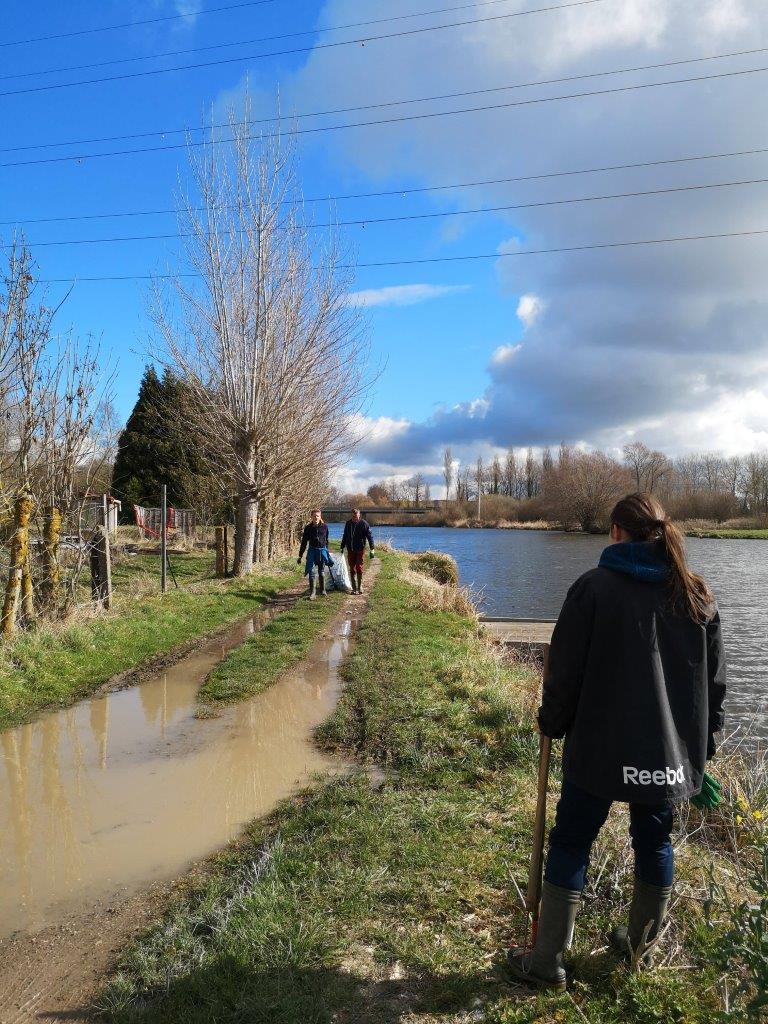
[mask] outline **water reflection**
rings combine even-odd
[[[102,897],[106,898],[181,871],[188,863],[231,840],[248,820],[265,812],[314,771],[336,769],[336,764],[316,750],[311,741],[312,730],[329,715],[339,692],[338,667],[348,642],[344,635],[322,643],[305,673],[291,673],[258,697],[226,710],[220,718],[196,720],[195,695],[201,680],[222,655],[220,640],[176,665],[155,681],[87,702],[0,735],[0,933],[52,923]]]

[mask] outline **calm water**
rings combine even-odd
[[[451,554],[458,564],[462,582],[480,590],[482,611],[488,615],[515,617],[556,618],[570,583],[595,564],[607,540],[601,537],[533,531],[460,529],[380,526],[374,528],[374,536],[381,541],[389,539],[398,547],[412,551],[435,549]],[[765,644],[768,628],[768,543],[759,541],[706,540],[687,539],[690,564],[707,579],[718,597],[729,659],[729,726],[738,722],[749,724],[756,735],[768,741],[768,655]],[[341,527],[333,523],[330,536],[340,536]]]

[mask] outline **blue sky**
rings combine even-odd
[[[177,144],[181,135],[83,145],[80,140],[196,127],[213,105],[218,117],[241,100],[247,77],[260,117],[273,114],[278,91],[283,112],[306,112],[488,88],[768,46],[768,13],[757,0],[602,0],[557,12],[480,22],[543,5],[521,0],[431,0],[281,0],[208,15],[227,0],[150,0],[22,4],[5,0],[1,43],[193,12],[193,17],[2,48],[0,95],[6,129],[1,155],[0,230],[7,244],[16,224],[24,226],[44,279],[149,274],[173,265],[176,242],[158,240],[52,246],[41,243],[175,232],[175,217],[164,215],[32,224],[41,218],[170,209],[186,164],[184,149],[98,158],[98,152]],[[767,245],[759,239],[565,255],[361,269],[354,289],[367,294],[373,363],[382,368],[361,428],[364,442],[340,479],[351,486],[420,469],[437,474],[444,443],[466,459],[515,446],[568,442],[614,448],[639,436],[671,452],[704,447],[740,452],[768,445],[766,305],[762,272]],[[759,147],[766,104],[764,75],[671,88],[306,135],[300,143],[304,191],[308,197],[455,184],[503,177]],[[768,228],[767,188],[747,187],[349,228],[348,237],[361,262],[434,258],[625,239]],[[768,176],[768,157],[757,155],[708,162],[339,202],[340,219],[427,213]],[[128,415],[146,357],[145,281],[77,283],[59,324],[101,337],[118,362],[116,410]],[[469,106],[768,64],[759,54],[676,69],[597,78],[578,83],[300,121],[305,127]],[[45,85],[240,56],[250,59],[208,68],[48,90]],[[315,44],[475,18],[477,24],[329,50]],[[315,28],[455,6],[465,10],[318,36]],[[303,37],[135,62],[153,54],[303,31]],[[45,75],[46,70],[114,60],[125,64]],[[311,46],[308,52],[254,60],[254,53]]]
[[[495,304],[497,290],[490,266],[435,267],[361,271],[358,283],[360,290],[424,284],[458,289],[433,301],[370,308],[374,363],[383,368],[370,402],[370,415],[423,419],[441,404],[454,404],[485,385],[485,365],[493,350],[511,336],[503,305],[485,316],[483,336],[467,335],[466,323]],[[8,133],[2,164],[181,142],[184,136],[51,148],[49,144],[200,125],[204,112],[228,90],[239,87],[247,67],[253,89],[271,95],[307,58],[299,55],[145,78],[1,97]],[[311,46],[318,36],[212,52],[61,74],[9,77],[44,69],[81,65],[315,28],[322,4],[293,1],[5,49],[1,92],[295,46]],[[178,174],[185,175],[186,154],[183,149],[139,155],[99,158],[1,168],[0,220],[24,223],[38,218],[172,208]],[[44,279],[153,273],[173,262],[175,244],[167,241],[133,242],[37,247],[36,243],[74,239],[173,233],[176,219],[165,215],[29,225],[25,229]],[[124,418],[132,407],[144,357],[148,327],[145,315],[145,282],[78,283],[63,312],[61,323],[71,322],[79,332],[100,335],[118,359],[117,410]],[[56,3],[46,0],[32,21],[27,4],[9,3],[10,19],[4,19],[3,42],[125,22],[127,7],[137,21],[184,11],[184,3]],[[409,224],[346,229],[349,240],[362,259],[397,259],[464,251],[469,243],[481,252],[494,251],[499,234],[490,224],[477,224],[455,245],[443,241],[441,224]],[[302,176],[308,197],[376,189],[384,179],[373,182],[323,142],[302,146]],[[427,198],[401,198],[351,201],[337,205],[341,219],[436,209]],[[398,187],[421,183],[398,175],[388,182]],[[49,147],[8,153],[7,149],[44,144]],[[381,16],[380,5],[367,4],[371,17]],[[8,224],[2,229],[6,242],[13,231]],[[206,6],[227,6],[215,0]]]

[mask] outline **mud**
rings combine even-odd
[[[332,711],[340,690],[338,667],[346,652],[353,622],[364,613],[364,599],[351,597],[306,660],[257,697],[223,710],[218,718],[197,719],[196,692],[217,661],[263,622],[263,613],[217,637],[143,685],[105,694],[0,735],[0,1023],[11,1024],[43,1019],[88,1019],[84,1011],[96,984],[125,942],[159,913],[174,885],[192,866],[236,837],[246,822],[268,812],[314,774],[344,770],[338,761],[317,750],[311,733]]]

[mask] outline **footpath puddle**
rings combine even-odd
[[[196,694],[203,678],[228,650],[244,640],[257,618],[236,628],[140,686],[96,698],[0,735],[0,937],[61,923],[100,900],[130,895],[149,883],[172,878],[195,861],[234,838],[246,822],[267,812],[316,772],[338,772],[340,763],[313,747],[312,732],[333,710],[340,690],[338,671],[351,635],[350,611],[333,638],[317,643],[309,659],[262,694],[222,710],[221,717],[197,720]]]

